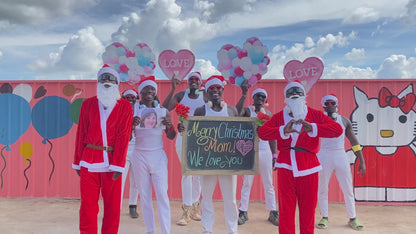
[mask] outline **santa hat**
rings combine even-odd
[[[298,81],[295,81],[291,82],[285,87],[284,92],[285,98],[286,96],[286,94],[287,90],[293,87],[298,87],[302,89],[305,95],[306,95],[305,89],[302,84]]]
[[[253,99],[255,95],[259,93],[262,93],[266,96],[265,101],[265,105],[268,105],[267,99],[268,95],[265,89],[259,88],[257,88],[257,89],[253,91],[252,96]]]
[[[329,100],[332,100],[336,102],[336,105],[338,105],[338,101],[337,97],[333,94],[329,94],[325,96],[324,96],[321,101],[321,104],[324,108],[325,106],[325,102]]]
[[[222,76],[218,75],[214,75],[209,78],[208,77],[206,84],[205,82],[205,87],[207,90],[210,86],[215,85],[219,85],[223,88],[226,83],[225,78]]]
[[[157,85],[155,81],[155,77],[153,76],[148,76],[150,77],[146,77],[140,81],[138,87],[139,93],[141,92],[143,88],[147,86],[151,86],[155,88],[157,93]]]
[[[135,96],[137,99],[138,95],[137,91],[136,91],[133,89],[127,89],[129,90],[125,90],[122,94],[122,96],[125,96],[130,94],[131,95]]]
[[[200,72],[192,72],[187,76],[186,80],[187,78],[187,80],[192,77],[196,77],[200,80],[202,80],[202,76],[201,76]]]
[[[114,69],[108,65],[106,64],[104,64],[102,68],[98,71],[97,76],[97,80],[102,74],[107,73],[114,75],[117,79],[117,82],[119,85],[120,81],[119,73]]]

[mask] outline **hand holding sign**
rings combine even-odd
[[[195,63],[195,57],[193,53],[189,50],[180,50],[176,53],[171,50],[164,50],[159,56],[158,62],[161,69],[168,78],[171,79],[175,73],[176,79],[183,80],[193,67]]]
[[[319,58],[315,57],[310,57],[305,59],[303,63],[297,60],[292,60],[287,63],[284,68],[284,76],[287,81],[290,82],[297,80],[305,87],[306,93],[311,89],[320,78],[323,72],[324,67],[322,62]]]

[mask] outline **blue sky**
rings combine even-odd
[[[148,44],[156,56],[163,50],[189,49],[196,55],[196,63],[194,70],[200,70],[205,79],[211,75],[220,73],[216,68],[218,63],[217,52],[225,43],[242,47],[247,38],[256,37],[268,48],[268,55],[271,60],[263,79],[283,79],[283,67],[289,61],[295,59],[302,61],[308,57],[317,56],[326,64],[322,79],[335,79],[416,78],[416,17],[416,0],[379,0],[373,1],[351,0],[347,1],[335,0],[212,0],[152,0],[148,1],[126,0],[1,0],[0,5],[0,80],[36,80],[95,79],[96,72],[102,65],[102,56],[106,46],[118,41],[131,48],[139,42]],[[155,74],[158,79],[167,79],[157,67]]]

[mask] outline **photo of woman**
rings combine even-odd
[[[140,126],[141,128],[150,129],[155,128],[157,124],[157,115],[155,109],[151,108],[147,108],[143,110],[141,114],[141,121]]]

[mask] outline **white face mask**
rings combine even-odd
[[[117,84],[109,83],[98,83],[97,88],[97,97],[99,101],[103,104],[103,106],[107,108],[110,107],[114,106],[119,98],[120,98],[119,88]],[[105,85],[110,85],[110,87],[105,87]]]
[[[289,98],[285,98],[285,102],[287,105],[289,109],[289,112],[293,114],[293,118],[296,120],[303,118],[305,113],[306,113],[307,108],[306,107],[306,98],[307,97],[303,96],[294,95]]]

